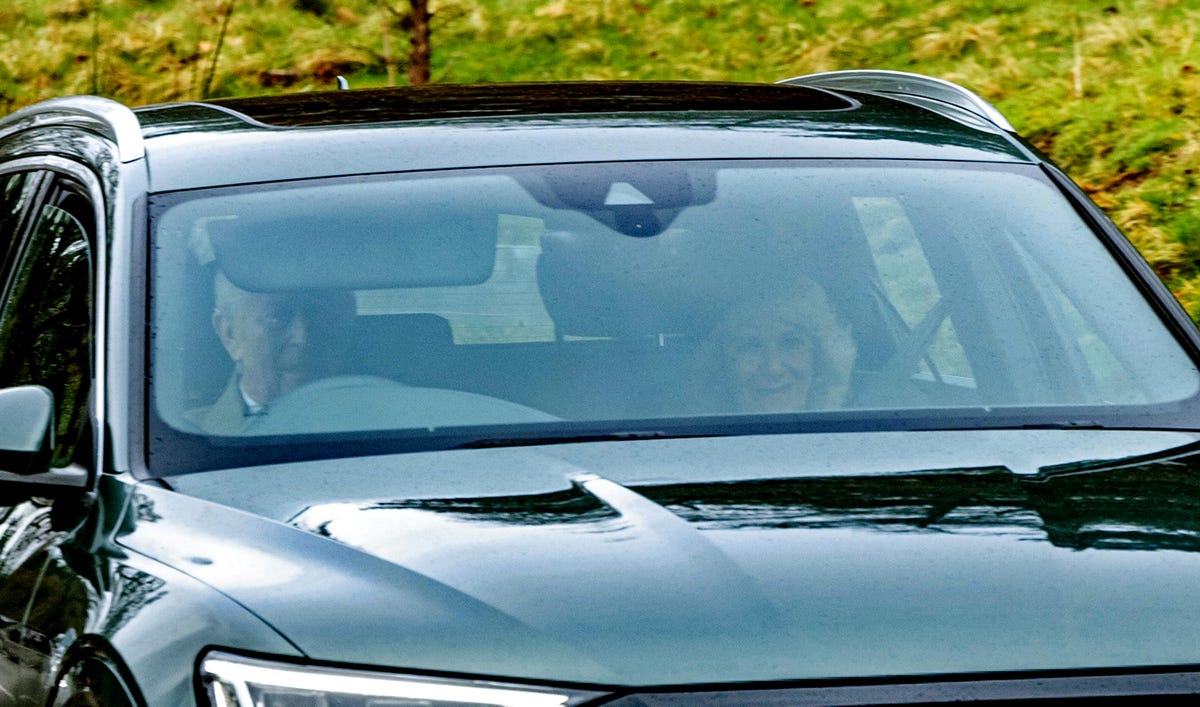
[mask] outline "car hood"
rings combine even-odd
[[[599,684],[654,685],[1200,663],[1200,553],[1200,493],[1194,435],[1140,432],[1022,431],[1014,432],[879,433],[603,443],[397,456],[179,477],[174,492],[144,487],[134,497],[139,519],[120,542],[168,562],[219,589],[253,611],[314,658],[415,669]]]

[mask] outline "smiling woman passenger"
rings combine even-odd
[[[800,277],[781,287],[752,293],[727,309],[696,352],[694,390],[699,408],[704,412],[786,412],[841,408],[846,402],[856,349],[848,327],[840,323],[823,290],[811,279]]]

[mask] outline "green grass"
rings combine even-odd
[[[1122,227],[1195,318],[1200,319],[1200,206],[1196,194],[1200,156],[1200,129],[1195,117],[1200,100],[1200,7],[1186,0],[1061,0],[976,2],[969,0],[434,0],[432,80],[443,82],[591,79],[772,80],[817,71],[867,67],[917,71],[963,83],[998,105],[1023,134],[1062,165]],[[355,87],[381,86],[389,82],[389,42],[394,82],[405,82],[407,39],[393,11],[407,8],[407,0],[235,0],[226,37],[216,48],[228,0],[0,0],[0,114],[58,94],[97,93],[135,104],[224,95],[331,88],[336,75],[345,75]]]

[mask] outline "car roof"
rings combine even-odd
[[[868,90],[797,85],[688,82],[587,82],[571,83],[450,85],[307,93],[149,106],[136,110],[150,164],[152,192],[350,174],[569,162],[709,159],[843,158],[1029,162],[1037,159],[1011,132],[949,105],[941,111]]]
[[[264,124],[289,127],[480,117],[614,113],[682,112],[698,110],[717,111],[837,111],[853,108],[854,102],[834,93],[809,87],[779,84],[696,82],[625,82],[581,82],[411,86],[406,88],[302,93],[293,95],[223,99],[211,101]]]

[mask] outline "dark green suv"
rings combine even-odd
[[[0,119],[0,706],[398,707],[404,705],[767,705],[1084,699],[1200,693],[1200,336],[1113,223],[981,98],[946,81],[896,72],[854,71],[806,76],[775,84],[599,83],[456,86],[331,92],[128,108],[95,96],[51,100]]]

